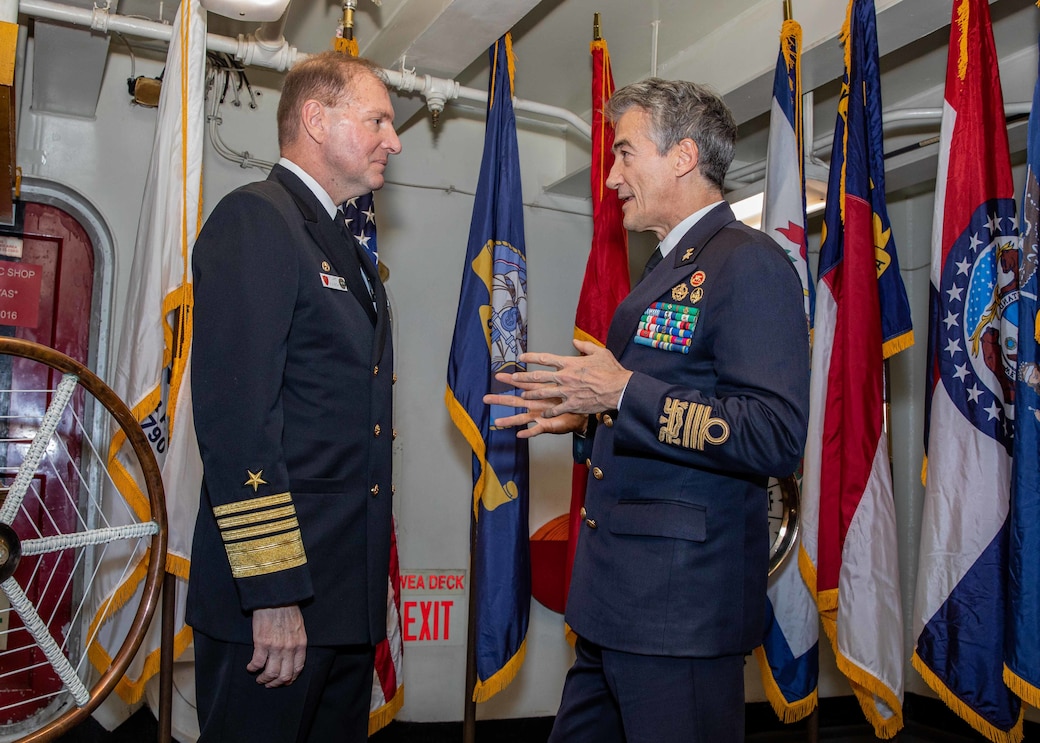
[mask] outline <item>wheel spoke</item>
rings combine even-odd
[[[28,631],[72,696],[78,706],[85,706],[90,699],[90,694],[65,655],[61,651],[31,602],[13,578],[8,578],[0,586]]]
[[[11,524],[20,506],[30,483],[49,445],[50,441],[75,390],[79,381],[77,376],[72,374],[64,374],[56,390],[39,428],[25,456],[17,474],[0,509],[0,523]]]
[[[43,538],[21,541],[21,552],[23,556],[36,555],[93,545],[103,544],[120,540],[150,537],[158,532],[158,525],[154,522],[150,521],[117,527],[107,527],[69,534],[63,534]]]

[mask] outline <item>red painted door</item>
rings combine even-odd
[[[69,214],[52,205],[20,203],[14,228],[0,227],[0,334],[33,341],[60,351],[86,365],[88,361],[94,281],[94,248],[82,226]],[[82,420],[85,394],[80,387],[64,414],[44,462],[39,467],[12,527],[22,540],[75,531],[80,524],[80,455],[82,443],[77,420]],[[51,397],[45,390],[55,389],[61,375],[41,363],[0,355],[0,484],[10,486]],[[4,626],[0,636],[0,726],[24,721],[51,703],[63,686],[13,611],[1,606]],[[59,646],[65,647],[70,632],[83,618],[75,614],[80,599],[74,573],[76,566],[70,551],[23,558],[13,576],[31,600]]]

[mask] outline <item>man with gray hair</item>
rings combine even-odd
[[[767,478],[792,474],[800,461],[806,437],[809,389],[809,346],[801,283],[788,257],[769,237],[736,221],[723,196],[724,177],[734,154],[736,127],[729,109],[713,91],[689,82],[651,79],[616,90],[605,110],[615,127],[614,162],[606,184],[619,192],[626,229],[653,232],[661,240],[642,278],[613,316],[605,348],[575,340],[580,357],[527,352],[520,361],[549,368],[499,376],[522,391],[521,398],[490,394],[485,401],[525,409],[495,424],[521,427],[516,435],[529,438],[543,433],[584,432],[589,479],[565,620],[577,635],[575,663],[569,673],[550,741],[736,743],[744,740],[743,657],[763,640],[768,563]]]

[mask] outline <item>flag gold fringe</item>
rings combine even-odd
[[[150,554],[150,549],[139,562],[126,581],[120,585],[106,604],[106,610],[94,618],[88,630],[88,636],[94,638],[88,646],[87,651],[88,659],[100,673],[111,667],[113,659],[97,639],[98,630],[128,603],[145,577]],[[114,689],[123,701],[132,706],[143,699],[148,680],[159,672],[161,659],[161,648],[157,648],[146,656],[140,676],[136,679],[132,679],[125,675],[121,677]],[[174,658],[181,656],[192,643],[193,636],[191,628],[186,625],[174,637]],[[178,557],[178,569],[183,569],[183,574],[176,575],[186,581],[188,561]],[[174,573],[167,559],[167,571]]]
[[[396,691],[393,697],[377,710],[370,713],[368,727],[368,735],[371,736],[383,728],[390,723],[403,706],[404,702],[404,688],[402,684]]]
[[[1018,696],[1023,701],[1033,707],[1040,707],[1040,687],[1023,679],[1014,672],[1005,664],[1003,672],[1003,680],[1010,690]]]
[[[515,87],[514,83],[515,69],[515,56],[512,45],[511,33],[506,33],[504,37],[509,81],[510,83],[510,97],[513,98]],[[498,60],[497,45],[502,42],[496,41],[496,52],[495,57],[490,74],[491,80],[491,89],[489,97],[488,108],[489,111],[493,107],[496,90],[495,89],[495,82],[497,78],[497,66]]]
[[[1023,723],[1024,715],[1024,709],[1020,709],[1019,718],[1015,725],[1007,732],[995,727],[979,715],[953,692],[936,676],[915,650],[911,658],[911,663],[927,684],[951,710],[992,743],[1021,743],[1024,739]]]
[[[473,516],[476,521],[478,515],[478,506],[481,493],[483,493],[487,467],[486,456],[486,444],[476,426],[464,408],[458,401],[450,387],[446,387],[445,402],[450,418],[463,435],[473,452],[480,462],[480,473],[473,489]]]
[[[966,78],[968,62],[968,24],[970,16],[970,11],[969,0],[961,0],[957,13],[956,23],[958,28],[959,37],[958,56],[958,79],[962,81]]]
[[[597,346],[604,347],[604,343],[590,334],[583,330],[577,326],[575,326],[573,339],[596,344]]]
[[[793,702],[786,700],[770,671],[769,661],[763,645],[754,649],[754,654],[757,660],[762,684],[768,700],[776,715],[783,723],[788,724],[796,722],[810,715],[818,707],[818,693],[816,688],[808,696]]]
[[[888,359],[902,351],[907,349],[914,345],[915,340],[913,330],[910,331],[884,342],[882,348],[883,359]]]
[[[849,681],[853,692],[865,716],[874,729],[876,737],[887,740],[893,738],[903,727],[902,703],[888,688],[875,677],[847,658],[838,651],[836,610],[824,613],[821,609],[821,624],[834,652],[838,669]],[[893,712],[892,717],[883,718],[875,702],[874,697],[880,698]],[[835,600],[838,592],[834,590]]]
[[[526,652],[526,636],[519,649],[495,674],[485,681],[478,679],[473,690],[473,701],[479,703],[488,701],[496,694],[506,688],[516,676],[523,662]]]
[[[818,605],[817,582],[817,574],[815,566],[810,557],[803,544],[799,543],[798,560],[799,569],[804,583],[813,599]]]
[[[838,668],[848,680],[865,716],[874,728],[876,737],[890,740],[903,726],[902,705],[892,692],[876,678],[842,655],[839,651],[837,641],[837,612],[839,593],[838,588],[818,592],[816,568],[804,547],[799,549],[799,568],[808,589],[816,602],[822,626],[834,652]],[[873,697],[878,697],[895,712],[891,718],[882,717],[874,702]],[[767,698],[770,693],[767,686]]]
[[[345,39],[341,37],[336,37],[333,41],[333,49],[338,52],[347,54],[353,57],[357,57],[359,53],[358,43],[356,39]]]

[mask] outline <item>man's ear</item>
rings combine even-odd
[[[318,100],[308,99],[302,106],[300,112],[301,122],[304,130],[311,139],[319,143],[323,142],[326,136],[328,127],[328,119],[326,109]]]
[[[699,149],[696,143],[690,138],[683,138],[675,147],[676,156],[675,163],[676,177],[682,177],[693,171],[697,166],[699,162]]]

